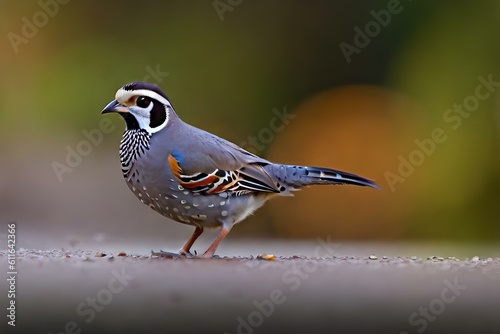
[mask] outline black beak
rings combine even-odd
[[[112,113],[112,112],[123,113],[127,113],[129,112],[127,108],[120,104],[117,100],[112,100],[101,112],[101,114]]]

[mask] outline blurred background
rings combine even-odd
[[[325,166],[356,173],[377,181],[382,190],[353,187],[318,187],[302,190],[293,198],[276,198],[232,231],[230,238],[312,238],[329,236],[338,241],[440,241],[494,242],[500,240],[499,203],[500,170],[499,111],[500,1],[227,1],[109,1],[103,2],[42,0],[10,1],[0,1],[0,185],[0,222],[18,222],[20,247],[77,247],[138,239],[148,251],[153,244],[177,249],[191,233],[193,228],[170,222],[140,203],[127,188],[121,174],[117,147],[125,126],[120,116],[99,114],[121,85],[133,81],[149,81],[160,85],[169,96],[180,116],[187,122],[235,142],[253,152],[277,162]]]

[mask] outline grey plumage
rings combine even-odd
[[[375,182],[357,175],[337,170],[327,168],[307,166],[284,165],[276,164],[270,164],[265,167],[266,171],[282,183],[289,187],[300,188],[304,186],[313,185],[352,185],[367,186],[379,189]]]
[[[304,186],[326,184],[348,184],[378,188],[374,182],[357,175],[326,168],[275,164],[251,153],[228,141],[183,122],[177,115],[170,101],[160,88],[153,84],[138,82],[126,85],[116,92],[116,99],[103,109],[103,113],[118,112],[125,119],[127,126],[120,145],[120,157],[123,174],[130,189],[142,202],[161,214],[178,222],[195,226],[195,231],[192,236],[179,252],[183,255],[189,255],[191,246],[205,227],[222,227],[219,235],[203,256],[211,257],[221,241],[235,224],[241,221],[275,195],[288,195]]]

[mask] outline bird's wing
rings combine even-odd
[[[215,194],[225,192],[233,192],[239,195],[255,192],[279,192],[278,186],[264,170],[261,166],[257,164],[244,167],[234,170],[228,170],[216,169],[210,173],[200,172],[192,174],[185,174],[177,159],[171,154],[168,158],[170,166],[179,183],[185,188],[195,192],[210,194]]]
[[[181,144],[176,148],[172,149],[168,157],[168,163],[174,175],[182,186],[195,192],[211,194],[226,192],[233,192],[239,195],[254,192],[280,192],[281,185],[267,173],[263,167],[271,163],[247,151],[232,143],[203,131],[193,133],[195,141],[189,140],[190,143],[196,142],[196,145],[189,146]]]

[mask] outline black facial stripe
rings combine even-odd
[[[124,119],[126,123],[128,131],[129,130],[138,130],[139,128],[139,124],[136,119],[132,114],[128,113],[119,113]]]
[[[165,122],[167,116],[165,108],[166,107],[154,99],[153,102],[153,107],[150,113],[150,123],[149,125],[152,129],[161,125]]]

